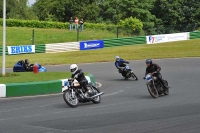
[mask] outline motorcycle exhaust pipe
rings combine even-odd
[[[104,92],[101,92],[91,97],[85,97],[84,95],[82,96],[86,99],[92,99],[96,97],[104,94]]]
[[[104,94],[104,92],[101,92],[97,94],[89,98],[95,98],[96,97]]]

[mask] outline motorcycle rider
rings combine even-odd
[[[116,56],[115,66],[116,66],[116,68],[119,70],[119,73],[122,73],[124,75],[126,74],[124,70],[124,67],[126,66],[126,64],[129,64],[129,62],[121,58],[119,56]],[[127,73],[127,74],[129,74]],[[127,76],[127,75],[126,76]]]
[[[168,85],[165,84],[162,78],[162,75],[160,74],[161,68],[160,66],[154,63],[153,63],[151,59],[147,59],[146,62],[147,67],[146,70],[145,76],[150,73],[154,75],[152,76],[156,76],[161,83],[166,89],[169,88]],[[145,77],[144,78],[145,80]]]
[[[82,88],[83,88],[86,93],[91,94],[92,92],[87,88],[88,82],[84,75],[84,71],[83,73],[82,69],[78,69],[78,66],[76,64],[72,64],[70,67],[71,73],[72,73],[71,77],[74,81],[75,78],[79,83]]]
[[[28,59],[25,59],[25,61],[24,66],[26,70],[30,70],[34,67],[32,66],[31,66]]]

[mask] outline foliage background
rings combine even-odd
[[[105,25],[109,24],[114,25],[120,24],[120,20],[124,21],[130,17],[135,18],[142,22],[142,30],[147,34],[156,34],[158,29],[162,31],[163,29],[159,27],[171,27],[168,31],[172,32],[178,30],[177,25],[179,25],[179,29],[183,28],[187,26],[187,24],[198,23],[200,22],[200,0],[36,0],[35,4],[31,6],[27,6],[27,0],[7,0],[7,18],[9,19],[32,20],[62,22],[68,22],[71,17],[75,18],[76,17],[84,19],[86,25],[91,28],[96,28],[96,26],[88,23],[99,23]],[[0,2],[0,10],[2,13],[2,6],[3,2]],[[58,23],[59,27],[57,28],[62,28],[63,24]],[[40,27],[44,27],[45,23],[42,23]],[[0,14],[1,19],[3,14]],[[68,27],[68,24],[63,27]],[[49,22],[47,25],[50,26]],[[37,24],[34,22],[35,26]],[[132,27],[137,26],[133,25]]]

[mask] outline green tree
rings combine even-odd
[[[27,4],[27,0],[7,0],[6,3],[6,14],[7,18],[23,19],[37,19],[37,17],[33,11],[32,7],[28,7]],[[2,13],[3,11],[3,2],[0,2],[0,9]],[[1,13],[0,16],[1,17],[3,17]]]
[[[171,32],[176,32],[176,29],[183,30],[188,24],[193,23],[197,23],[200,19],[200,1],[198,0],[156,0],[154,4],[154,8],[153,8],[152,12],[160,21],[156,24],[163,25],[168,25],[168,27],[171,27],[172,31],[168,31]],[[182,24],[187,24],[185,25],[180,25]]]
[[[116,0],[105,0],[102,6],[100,7],[103,9],[103,13],[100,14],[103,16],[104,16],[104,20],[111,20],[111,22],[116,23],[117,23],[122,19],[123,19],[133,16],[131,17],[135,17],[139,19],[143,22],[144,27],[143,28],[147,33],[148,34],[153,34],[155,30],[154,26],[155,26],[156,17],[150,12],[152,9],[154,0]]]
[[[17,3],[17,1],[15,0],[7,0],[6,3],[6,15],[8,15],[11,11],[13,7],[16,7]],[[3,0],[1,0],[0,5],[0,12],[1,12],[0,16],[2,19],[3,15]]]

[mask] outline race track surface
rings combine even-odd
[[[131,61],[130,65],[134,72],[138,77],[140,81],[124,80],[120,75],[115,68],[114,63],[82,64],[78,66],[85,71],[94,74],[96,81],[102,83],[101,90],[106,93],[102,96],[102,102],[96,105],[91,103],[81,104],[76,108],[71,108],[67,105],[65,103],[61,95],[60,95],[26,98],[4,99],[0,98],[0,133],[200,133],[200,76],[200,58],[194,58],[190,59],[173,59],[155,60],[162,68],[161,72],[163,76],[169,83],[171,87],[169,96],[162,96],[156,99],[153,99],[148,92],[143,78],[145,69],[144,61]],[[69,71],[69,65],[63,65],[61,66],[46,66],[48,71]]]

